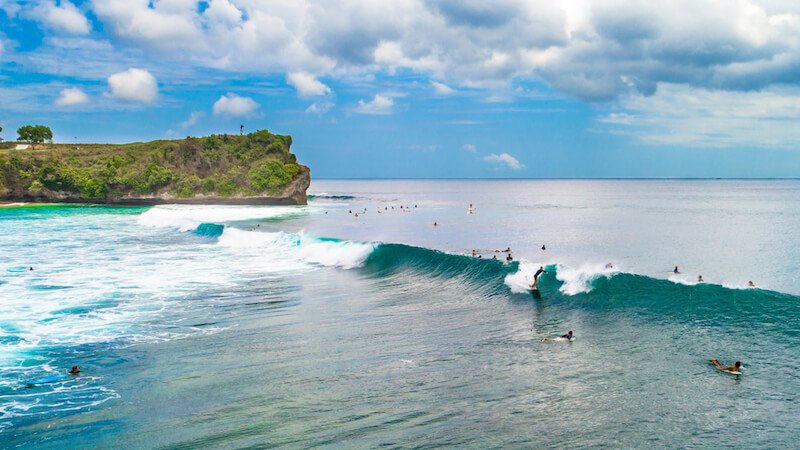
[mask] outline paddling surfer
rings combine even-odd
[[[740,361],[736,361],[733,365],[727,366],[724,365],[716,358],[709,360],[717,368],[722,371],[732,373],[736,372],[740,372],[742,364]]]
[[[568,333],[557,338],[543,338],[542,341],[550,341],[559,340],[563,339],[570,340],[573,338],[573,332],[571,329]]]

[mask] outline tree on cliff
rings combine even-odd
[[[39,144],[48,141],[52,141],[53,135],[51,130],[49,127],[42,125],[27,125],[19,128],[17,131],[19,135],[19,140],[29,142],[35,149],[35,144]]]

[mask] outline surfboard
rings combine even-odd
[[[34,385],[51,383],[55,382],[60,381],[69,377],[69,374],[58,374],[60,375],[55,375],[38,379],[32,380],[25,383],[27,385]]]
[[[539,299],[541,298],[541,294],[539,290],[540,289],[532,289],[531,292],[533,297]]]
[[[715,366],[716,369],[720,371],[728,374],[735,375],[742,375],[742,372],[736,371],[722,370],[724,369]]]

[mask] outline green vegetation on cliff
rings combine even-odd
[[[33,150],[0,149],[0,200],[116,202],[158,200],[162,201],[200,198],[282,198],[284,203],[305,203],[305,193],[309,179],[309,169],[297,164],[295,155],[290,153],[291,137],[273,134],[265,129],[245,135],[213,135],[203,138],[191,138],[119,145],[75,145],[55,144],[45,145]]]

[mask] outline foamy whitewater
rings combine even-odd
[[[798,431],[793,399],[799,394],[800,287],[797,227],[800,223],[800,182],[579,181],[321,181],[313,184],[308,207],[167,205],[145,208],[13,204],[0,209],[0,447],[228,447],[261,446],[314,447],[438,446],[479,447],[617,446],[695,447],[733,445],[752,447],[792,446]],[[706,360],[744,361],[745,374],[738,378],[716,371]],[[82,374],[44,383],[30,382],[63,373],[79,364]],[[566,344],[540,341],[571,330],[578,339]],[[547,271],[539,280],[540,299],[530,295],[534,272],[541,266]],[[505,263],[508,246],[514,262]],[[759,289],[745,288],[752,279]]]

